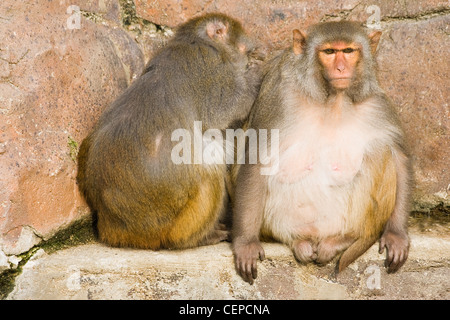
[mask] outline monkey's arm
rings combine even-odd
[[[393,153],[395,163],[397,172],[397,178],[396,201],[394,210],[386,225],[380,240],[379,252],[383,253],[385,247],[387,250],[387,256],[385,261],[385,265],[389,273],[396,272],[404,263],[408,257],[409,247],[409,239],[407,229],[407,221],[409,213],[410,193],[410,187],[411,183],[410,178],[410,162],[408,156],[401,150],[397,148]]]
[[[232,232],[233,244],[233,250],[235,258],[236,269],[243,279],[251,284],[257,276],[257,259],[264,260],[265,254],[259,240],[259,236],[261,227],[266,191],[266,185],[264,180],[264,176],[260,175],[259,166],[246,164],[241,167],[237,176],[235,195],[235,201],[233,211],[233,228]]]

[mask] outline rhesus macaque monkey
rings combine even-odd
[[[208,14],[189,21],[179,27],[173,38],[148,64],[142,76],[133,83],[101,116],[93,131],[82,143],[79,153],[79,168],[77,179],[80,188],[92,210],[96,213],[98,234],[101,241],[116,246],[156,249],[165,248],[184,248],[215,243],[228,238],[228,233],[219,221],[226,208],[227,194],[225,185],[227,170],[226,164],[208,164],[192,161],[192,156],[188,154],[189,163],[173,164],[171,156],[176,142],[172,141],[172,133],[178,129],[185,129],[192,134],[195,121],[201,121],[201,133],[210,128],[224,130],[246,119],[256,96],[260,82],[257,51],[251,40],[245,33],[240,23],[222,14]]]
[[[325,22],[311,27],[308,34],[295,30],[293,47],[286,50],[270,62],[257,99],[250,113],[248,127],[256,129],[279,129],[279,153],[270,157],[269,165],[255,164],[241,165],[237,172],[232,235],[236,267],[239,274],[251,284],[257,275],[257,259],[264,259],[264,250],[260,243],[261,237],[269,237],[290,245],[297,260],[303,263],[313,262],[325,264],[341,254],[336,270],[340,272],[380,239],[380,253],[387,249],[386,265],[388,272],[394,272],[401,267],[407,258],[409,247],[407,223],[410,188],[410,166],[402,131],[395,111],[376,80],[374,54],[382,32],[374,32],[368,36],[357,22]],[[263,167],[272,169],[270,175],[260,175]]]

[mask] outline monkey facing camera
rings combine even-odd
[[[243,164],[237,169],[233,210],[233,249],[237,271],[247,282],[252,283],[257,276],[257,261],[264,259],[265,254],[260,242],[261,238],[271,238],[289,245],[296,259],[302,263],[325,264],[339,257],[335,271],[340,272],[366,251],[379,239],[379,253],[387,250],[385,264],[389,273],[397,271],[407,259],[409,248],[407,221],[409,210],[411,177],[410,162],[398,116],[376,79],[374,55],[382,32],[367,33],[357,22],[342,21],[318,24],[311,27],[307,33],[293,30],[293,46],[270,61],[257,98],[249,116],[248,128],[257,129],[279,129],[279,153],[268,162],[274,169],[271,175],[260,175],[263,164]]]
[[[180,26],[174,36],[164,48],[151,59],[144,72],[101,116],[94,129],[83,142],[79,151],[77,180],[81,191],[95,215],[99,239],[113,246],[155,249],[165,248],[176,249],[216,243],[228,239],[228,234],[220,220],[226,211],[228,198],[227,189],[227,164],[174,164],[171,158],[173,143],[170,135],[176,130],[182,128],[192,132],[195,122],[201,121],[203,131],[211,128],[222,130],[236,126],[245,120],[257,95],[260,79],[258,50],[244,31],[240,23],[229,17],[221,14],[208,14],[191,20]]]

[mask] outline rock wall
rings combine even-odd
[[[52,236],[54,232],[89,212],[79,194],[75,180],[76,172],[76,156],[78,145],[91,129],[103,109],[121,93],[141,71],[144,65],[144,56],[137,44],[122,28],[118,1],[65,1],[45,1],[38,0],[22,2],[3,0],[0,4],[0,116],[0,245],[6,254],[19,254],[42,240]],[[102,13],[103,21],[93,22],[85,10]],[[80,11],[74,11],[69,5],[80,6]]]
[[[90,213],[80,195],[75,182],[77,149],[82,140],[89,132],[101,113],[141,72],[145,63],[159,47],[163,46],[172,33],[172,28],[192,17],[206,12],[219,11],[234,16],[242,22],[250,34],[267,46],[272,52],[290,45],[292,28],[305,28],[315,22],[344,19],[366,21],[382,30],[383,34],[378,54],[379,76],[382,86],[395,102],[406,130],[413,153],[416,182],[416,210],[425,210],[439,205],[449,207],[450,167],[450,115],[449,110],[450,8],[448,1],[428,0],[405,1],[325,0],[321,2],[285,0],[233,1],[225,0],[163,0],[159,1],[131,0],[68,0],[56,1],[38,0],[22,2],[3,0],[0,5],[0,254],[6,266],[8,258],[26,251],[76,220]]]

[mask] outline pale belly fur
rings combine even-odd
[[[345,122],[335,118],[327,118],[319,112],[314,111],[302,114],[302,119],[281,139],[279,155],[277,159],[272,158],[272,163],[276,169],[268,178],[268,190],[262,229],[264,234],[269,234],[279,241],[290,243],[299,237],[319,240],[327,237],[348,232],[346,221],[348,204],[353,182],[362,167],[364,155],[370,152],[372,146],[388,143],[389,135],[375,127],[371,127],[365,118],[371,114],[369,104],[364,112],[347,114]]]

